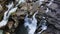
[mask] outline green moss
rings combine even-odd
[[[12,16],[16,14],[16,12],[10,14],[12,15]]]

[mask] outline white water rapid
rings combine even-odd
[[[35,16],[38,12],[39,11],[35,12],[32,18],[28,18],[28,14],[25,18],[25,21],[24,26],[27,27],[28,27],[28,34],[34,34],[35,31],[37,27],[37,18],[36,20]]]
[[[0,23],[0,27],[5,26],[7,24],[8,20],[8,19],[11,14],[12,13],[16,12],[16,11],[18,7],[16,7],[20,4],[22,4],[20,3],[25,1],[23,0],[19,0],[17,5],[14,7],[13,1],[10,5],[10,2],[9,5],[6,5],[8,9],[9,10],[5,11],[3,19]]]
[[[47,29],[46,22],[46,20],[44,20],[45,18],[44,16],[43,18],[40,23],[41,23],[41,28],[42,30],[36,34],[41,34],[43,31]]]

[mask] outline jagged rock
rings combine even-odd
[[[48,21],[49,23],[54,25],[57,29],[60,29],[60,9],[56,9],[56,12],[52,12],[52,11],[47,14],[48,16],[49,14]]]
[[[53,9],[57,9],[58,7],[59,6],[55,3],[52,3],[51,6],[48,6]]]

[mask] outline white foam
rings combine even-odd
[[[45,30],[47,29],[46,22],[46,20],[43,20],[45,21],[40,23],[42,23],[41,27],[42,25],[41,29],[43,29],[39,32],[37,33],[40,34]]]
[[[28,18],[28,16],[27,17],[25,17],[25,22],[24,25],[26,27],[28,26],[28,34],[34,34],[35,31],[37,27],[37,19],[35,18],[35,15],[37,14],[37,12],[33,16],[32,18]],[[28,20],[30,20],[28,21]],[[31,21],[29,22],[29,21]],[[30,23],[31,22],[31,23]]]
[[[42,30],[39,32],[37,33],[40,34],[45,30],[48,29],[46,28],[48,27],[43,25],[41,28]]]
[[[11,5],[10,3],[8,3],[10,4],[5,6],[9,9],[13,7],[14,5],[12,1]]]
[[[9,16],[11,15],[11,13],[15,12],[17,10],[17,7],[14,8],[12,8],[13,7],[13,3],[10,4],[9,5],[7,5],[8,10],[4,14],[3,20],[0,22],[0,27],[5,26],[7,24]],[[9,10],[10,8],[11,10]],[[8,16],[7,13],[8,13]],[[10,11],[8,12],[8,11]],[[12,8],[12,9],[11,8]]]

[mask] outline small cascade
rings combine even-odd
[[[35,16],[38,12],[39,11],[35,12],[32,18],[28,18],[28,15],[26,15],[25,20],[24,26],[27,27],[28,33],[29,34],[34,34],[35,31],[37,27],[37,18],[36,20]]]
[[[3,20],[0,22],[0,27],[5,26],[7,24],[9,16],[10,16],[10,13],[7,15],[8,12],[13,5],[13,3],[12,3],[8,5],[7,6],[8,9],[4,14]]]
[[[36,34],[40,34],[47,29],[47,27],[45,18],[44,16],[40,22],[42,24],[40,25],[42,30]]]
[[[16,7],[20,4],[22,4],[20,3],[25,1],[19,0],[18,4],[14,7],[13,1],[10,5],[10,2],[9,5],[6,5],[8,9],[9,10],[5,11],[3,19],[0,23],[0,27],[5,26],[7,24],[8,20],[8,19],[11,14],[12,13],[16,12],[16,11],[18,7]]]

